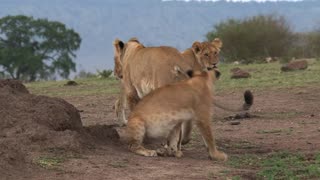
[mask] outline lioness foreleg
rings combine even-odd
[[[163,155],[174,156],[178,158],[182,157],[183,155],[182,151],[181,150],[182,133],[181,129],[182,125],[181,124],[183,123],[178,123],[172,130],[169,135],[167,139],[167,146],[165,147],[165,151],[159,154],[159,155]]]
[[[189,143],[189,142],[191,139],[192,128],[193,124],[192,126],[192,121],[185,121],[187,122],[183,122],[182,125],[182,145]]]
[[[198,119],[196,124],[204,140],[205,145],[206,144],[210,159],[214,160],[225,161],[227,160],[227,156],[224,152],[220,151],[217,150],[214,137],[213,136],[210,120],[210,118],[203,118],[199,117],[202,119]]]
[[[126,103],[126,97],[123,89],[121,86],[120,95],[119,93],[119,98],[116,100],[115,105],[115,110],[116,116],[118,121],[120,122],[124,125],[128,124],[127,123],[127,118],[125,113]]]

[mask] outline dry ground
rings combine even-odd
[[[72,153],[66,152],[62,149],[52,149],[42,152],[35,157],[35,161],[27,166],[27,170],[22,173],[18,171],[8,171],[0,169],[1,179],[115,179],[241,179],[320,179],[320,78],[319,74],[320,62],[316,62],[305,71],[292,73],[279,73],[279,64],[242,66],[252,73],[252,79],[231,80],[227,75],[222,76],[217,88],[218,92],[216,96],[217,100],[232,106],[240,106],[242,102],[242,94],[247,86],[252,89],[255,97],[254,104],[250,113],[256,117],[242,120],[239,125],[231,125],[230,120],[224,119],[234,113],[224,111],[215,107],[213,121],[216,139],[219,147],[229,155],[229,160],[225,163],[210,161],[197,129],[194,129],[192,141],[183,147],[184,156],[180,159],[169,157],[144,157],[136,155],[128,151],[125,145],[107,138],[79,153]],[[87,79],[81,81],[79,86],[63,86],[62,82],[53,82],[26,84],[31,93],[60,97],[72,104],[81,112],[81,119],[84,126],[108,125],[117,123],[113,108],[113,104],[117,97],[118,87],[118,82],[112,79],[104,81]],[[221,66],[223,74],[227,74],[232,65]]]
[[[40,179],[226,179],[230,178],[256,179],[260,169],[245,162],[234,162],[241,156],[265,157],[275,152],[281,152],[298,153],[308,155],[313,155],[319,152],[320,146],[320,86],[309,86],[301,88],[282,89],[272,90],[254,90],[255,103],[250,112],[258,117],[242,120],[240,125],[231,125],[229,121],[223,118],[234,114],[214,107],[215,115],[213,120],[216,138],[221,149],[227,152],[230,157],[229,162],[225,163],[210,161],[204,146],[195,128],[191,143],[183,147],[184,155],[181,159],[169,157],[159,157],[151,158],[139,156],[129,152],[124,145],[115,142],[103,144],[88,152],[74,157],[67,157],[52,168],[47,166],[38,173],[34,172],[27,178]],[[117,95],[97,96],[91,95],[89,96],[73,96],[63,98],[81,110],[82,123],[86,126],[100,124],[116,124],[115,116],[112,107]],[[241,105],[242,97],[242,90],[217,94],[217,99],[233,106]],[[68,87],[71,91],[73,87]]]

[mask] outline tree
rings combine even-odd
[[[75,51],[79,49],[81,43],[81,39],[78,33],[77,33],[72,29],[67,29],[65,25],[56,21],[49,21],[46,19],[36,19],[21,15],[16,16],[7,16],[0,19],[0,69],[3,69],[3,72],[15,79],[21,79],[30,81],[34,81],[38,79],[47,79],[57,74],[64,78],[68,78],[70,72],[76,70],[76,63],[73,61],[76,56]]]
[[[251,62],[255,60],[270,56],[273,57],[279,57],[286,56],[291,44],[293,39],[293,35],[288,24],[284,18],[271,15],[265,16],[259,15],[261,16],[255,16],[242,20],[230,19],[226,21],[216,25],[213,30],[206,35],[207,39],[210,41],[217,37],[221,38],[224,45],[223,50],[223,54],[227,61],[243,60],[247,62]]]

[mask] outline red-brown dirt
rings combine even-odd
[[[101,126],[83,127],[78,110],[72,105],[62,99],[43,96],[38,96],[30,94],[26,88],[19,81],[11,80],[0,80],[0,160],[0,167],[1,175],[11,177],[19,176],[26,173],[30,167],[32,170],[32,164],[41,152],[45,152],[54,149],[59,149],[65,152],[80,153],[86,151],[90,145],[94,147],[95,141],[110,136],[110,139],[117,139],[117,134],[112,134],[112,130],[108,131],[108,126]]]
[[[199,134],[195,128],[192,141],[183,147],[184,156],[180,159],[169,157],[144,157],[136,155],[128,151],[125,145],[117,141],[117,135],[109,125],[116,124],[115,115],[112,108],[117,95],[81,96],[66,97],[65,100],[32,95],[28,93],[26,89],[15,83],[8,86],[1,83],[0,91],[0,173],[4,179],[224,179],[238,173],[245,179],[255,179],[256,169],[234,169],[225,163],[210,161]],[[214,114],[213,123],[217,142],[220,148],[229,154],[230,160],[236,155],[249,154],[264,155],[277,151],[287,151],[308,154],[319,152],[320,146],[320,87],[310,86],[309,87],[271,90],[254,90],[255,101],[250,113],[258,117],[241,120],[239,125],[232,125],[224,118],[234,114],[214,107]],[[242,90],[231,92],[224,92],[216,95],[217,99],[233,106],[240,106],[242,102]],[[58,156],[65,158],[56,168],[42,168],[34,162],[40,156]],[[81,121],[78,115],[78,110],[80,111]],[[152,147],[158,145],[148,145]]]

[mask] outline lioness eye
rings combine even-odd
[[[207,57],[210,55],[207,53],[203,54]]]

